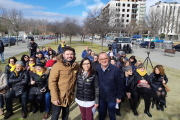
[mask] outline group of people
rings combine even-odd
[[[85,50],[82,53],[82,60],[79,65],[76,61],[75,49],[66,45],[64,40],[59,46],[57,52],[49,47],[47,51],[43,46],[41,51],[32,38],[30,45],[28,45],[30,56],[24,54],[19,62],[15,57],[10,57],[4,73],[0,69],[0,115],[4,115],[3,105],[4,107],[4,99],[7,112],[4,119],[10,118],[13,114],[13,104],[12,100],[15,98],[19,98],[20,103],[22,103],[22,117],[27,118],[27,112],[31,112],[36,113],[39,109],[42,114],[45,109],[46,113],[42,119],[47,119],[50,115],[52,106],[52,115],[51,120],[58,120],[61,110],[62,112],[62,120],[68,120],[70,106],[74,100],[74,96],[76,93],[75,101],[79,106],[82,118],[82,120],[93,120],[93,114],[92,109],[98,110],[99,114],[99,120],[105,120],[107,113],[107,109],[110,120],[116,120],[116,115],[121,115],[120,112],[121,102],[125,100],[124,98],[133,99],[132,110],[135,116],[138,116],[137,104],[141,95],[145,101],[145,113],[150,117],[152,117],[149,110],[152,97],[156,102],[156,106],[157,110],[164,110],[166,91],[162,83],[166,84],[168,80],[166,76],[162,65],[158,65],[154,68],[152,73],[148,75],[143,64],[139,61],[136,60],[135,56],[131,56],[128,60],[125,53],[121,51],[116,54],[112,50],[108,53],[102,52],[98,55],[86,46]],[[27,103],[30,102],[30,110],[27,109]],[[76,85],[77,89],[75,90]]]

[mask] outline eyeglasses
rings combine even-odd
[[[33,60],[28,60],[31,61],[35,61]]]
[[[15,61],[11,61],[9,62],[13,62]]]
[[[84,67],[86,65],[90,65],[90,63],[83,63]]]

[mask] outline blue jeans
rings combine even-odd
[[[117,49],[113,49],[113,54],[114,52],[116,57],[117,54]]]
[[[108,110],[110,120],[116,120],[116,110],[115,105],[116,107],[116,102],[107,102],[100,100],[99,109],[99,120],[105,120],[107,112],[107,108]]]
[[[4,62],[4,52],[1,52],[0,55],[1,53],[1,57],[3,64]]]
[[[47,92],[45,95],[45,100],[46,108],[46,112],[50,112],[51,104],[51,99],[50,92]]]

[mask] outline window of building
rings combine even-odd
[[[129,17],[129,14],[127,14],[127,17]]]
[[[123,7],[125,7],[125,3],[124,2]]]
[[[120,14],[116,14],[116,17],[120,17]]]
[[[131,11],[129,10],[131,9],[127,9],[127,12]]]
[[[118,3],[118,6],[120,6],[120,3]]]
[[[122,19],[122,22],[124,22],[124,19]]]
[[[117,7],[117,2],[116,5]]]
[[[130,7],[130,4],[126,5],[129,7]]]
[[[126,22],[129,22],[129,20],[126,20]]]
[[[122,9],[122,12],[125,12],[125,9]]]
[[[124,14],[122,14],[122,17],[124,17]]]

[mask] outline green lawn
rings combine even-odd
[[[144,112],[144,102],[141,98],[141,101],[139,105],[137,110],[139,114],[139,116],[138,117],[134,116],[131,110],[130,109],[129,101],[127,100],[125,100],[122,104],[121,108],[121,112],[122,116],[121,117],[117,117],[117,120],[121,120],[119,119],[126,120],[180,120],[180,114],[179,109],[180,111],[179,103],[180,105],[180,98],[179,100],[180,94],[179,90],[180,82],[179,80],[180,76],[180,70],[176,70],[176,69],[165,66],[164,66],[167,76],[169,79],[168,85],[171,89],[167,96],[167,107],[164,112],[160,111],[157,111],[156,108],[152,109],[150,109],[150,111],[153,117],[151,118],[147,117],[146,113],[145,115]],[[75,42],[73,41],[71,46],[75,48],[76,52],[77,61],[80,62],[82,58],[81,59],[81,54],[82,52],[85,48],[85,46],[90,46],[90,42],[88,42],[82,43],[81,41]],[[81,118],[80,110],[79,110],[78,106],[75,102],[71,105],[70,110],[69,120],[80,120]],[[15,114],[8,120],[22,120],[21,113],[21,106],[16,98],[14,101],[14,108]],[[28,113],[28,116],[26,120],[40,120],[44,117],[42,116],[46,113],[40,113],[39,110],[36,114]],[[101,46],[96,44],[93,44],[93,46],[92,50],[96,53],[100,53]],[[47,47],[51,47],[55,50],[57,50],[58,45],[54,44],[54,42],[43,46]],[[150,66],[148,66],[148,73],[150,74],[152,70]],[[95,116],[95,120],[98,120],[98,112],[96,112]],[[19,60],[23,53],[16,56]],[[143,61],[145,60],[137,57],[136,56],[137,60],[139,60]],[[108,50],[108,48],[104,47],[104,51],[107,52]],[[1,65],[0,67],[4,69],[5,65]],[[153,62],[154,67],[157,63]],[[4,118],[2,117],[4,116],[0,116],[0,119]],[[69,44],[68,40],[67,42],[67,46]],[[28,54],[28,51],[25,53]],[[109,120],[108,118],[107,116],[107,120]],[[127,56],[130,57],[130,55]],[[50,120],[50,119],[51,118],[47,119]]]

